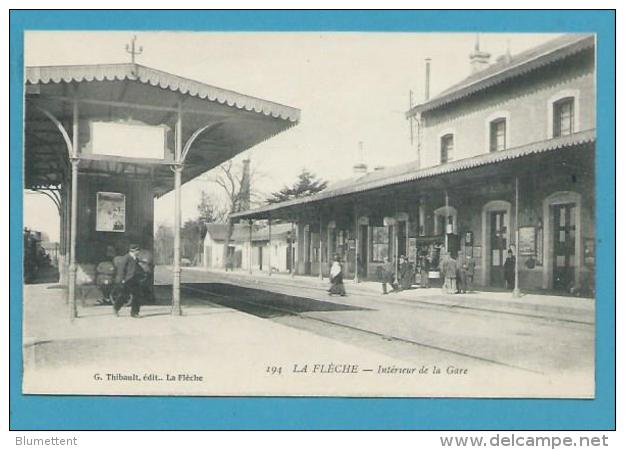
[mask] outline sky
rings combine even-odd
[[[477,38],[475,33],[342,33],[130,32],[26,32],[24,53],[25,65],[92,64],[130,62],[124,47],[135,34],[138,46],[144,47],[137,63],[184,77],[301,109],[301,120],[299,124],[243,153],[236,158],[250,157],[256,176],[253,188],[265,196],[294,181],[304,167],[331,182],[352,176],[352,167],[359,159],[358,143],[363,142],[362,156],[371,171],[375,166],[391,166],[414,160],[417,152],[410,142],[410,127],[404,115],[409,106],[409,91],[413,91],[414,104],[424,101],[425,58],[431,58],[431,97],[470,74],[469,57]],[[490,53],[492,62],[509,47],[513,55],[558,36],[554,34],[481,34],[479,38],[481,49]],[[59,223],[48,218],[57,211],[50,200],[39,194],[25,195],[24,225],[45,232],[54,240],[59,235]],[[183,221],[197,217],[197,208],[202,190],[211,193],[218,201],[224,197],[217,185],[210,180],[215,174],[210,172],[182,186]],[[173,223],[173,195],[169,194],[155,201],[155,226]]]

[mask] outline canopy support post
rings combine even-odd
[[[296,220],[297,227],[294,227],[294,223],[292,223],[292,230],[295,229],[293,236],[295,236],[295,244],[294,249],[295,257],[292,258],[293,260],[292,264],[293,266],[291,274],[291,278],[295,276],[296,272],[299,272],[300,248],[299,224],[299,214]]]
[[[268,221],[268,247],[267,251],[268,261],[268,275],[271,276],[272,274],[271,257],[272,243],[271,245],[272,233],[272,221],[271,216],[269,216]]]
[[[181,272],[180,260],[181,256],[180,251],[181,241],[180,237],[181,221],[181,195],[182,173],[183,168],[182,161],[183,150],[182,145],[182,113],[180,104],[179,102],[175,133],[175,164],[173,165],[174,177],[174,188],[175,192],[174,203],[174,241],[172,297],[172,303],[171,316],[182,316],[180,292]]]
[[[447,190],[444,191],[445,197],[445,217],[443,223],[444,242],[445,250],[446,253],[449,253],[449,249],[448,234],[447,230],[448,226],[449,216],[449,198]]]
[[[294,270],[293,246],[294,238],[294,230],[293,223],[291,220],[290,226],[290,230],[288,234],[287,250],[288,254],[288,259],[289,275],[293,276]]]
[[[358,261],[359,255],[358,250],[359,252],[359,241],[360,227],[358,213],[358,209],[356,205],[354,205],[354,210],[355,232],[355,269],[354,282],[359,284],[359,266]]]
[[[398,215],[397,206],[397,202],[395,199],[394,204],[394,223],[393,227],[394,231],[394,250],[393,254],[395,262],[395,281],[399,282],[399,251],[398,244],[399,246],[398,235],[398,231],[399,229],[397,217]]]
[[[515,260],[515,264],[514,268],[515,272],[515,279],[513,293],[513,297],[520,297],[521,293],[519,287],[519,215],[519,180],[518,175],[515,179],[515,255],[514,253]]]
[[[78,176],[79,160],[78,155],[79,119],[78,102],[74,99],[73,106],[73,115],[72,132],[73,132],[70,151],[71,157],[71,198],[70,221],[70,252],[68,290],[68,299],[70,315],[70,321],[73,321],[78,316],[77,312],[76,297],[76,282],[77,274],[76,257],[77,209]]]
[[[253,222],[252,218],[248,220],[249,230],[249,239],[248,246],[249,244],[248,253],[248,272],[251,276],[252,272],[252,259],[253,243],[252,238]]]
[[[319,242],[318,259],[319,267],[318,265],[319,271],[318,278],[323,281],[323,273],[322,252],[322,223],[323,225],[322,216],[321,210],[320,208],[319,215]]]
[[[180,296],[181,272],[181,267],[180,263],[181,257],[181,241],[180,237],[181,225],[181,191],[182,165],[178,164],[174,166],[175,203],[174,208],[174,251],[173,282],[172,305],[171,315],[178,316],[182,315]]]

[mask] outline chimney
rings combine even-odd
[[[473,74],[482,70],[489,66],[490,54],[486,52],[480,50],[479,35],[476,35],[476,40],[473,52],[469,56],[471,68],[471,73]]]
[[[363,142],[359,140],[358,147],[358,155],[356,164],[354,164],[353,169],[353,173],[355,176],[359,176],[363,175],[367,173],[367,166],[364,162],[364,157]]]
[[[430,59],[429,57],[425,59],[425,87],[424,98],[427,102],[430,98],[430,69],[431,57]]]
[[[242,162],[243,166],[241,182],[240,203],[240,208],[242,211],[251,209],[250,208],[250,159],[245,158]]]
[[[497,57],[496,62],[499,63],[506,63],[506,64],[511,62],[512,58],[510,47],[510,40],[508,39],[506,43],[506,53]]]

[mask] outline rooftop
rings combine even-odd
[[[432,167],[419,169],[417,161],[411,162],[368,173],[360,177],[340,182],[319,193],[312,195],[241,212],[233,215],[232,219],[257,218],[267,217],[268,213],[296,206],[308,204],[342,196],[373,190],[393,185],[400,184],[490,165],[531,155],[561,150],[595,142],[597,133],[592,129],[565,136],[529,144],[497,152],[484,154]]]
[[[77,105],[77,112],[85,139],[79,143],[80,170],[85,173],[112,175],[138,178],[147,177],[153,180],[155,196],[160,196],[173,189],[173,176],[169,166],[173,163],[174,131],[180,116],[181,144],[192,142],[184,159],[183,183],[190,180],[244,151],[296,125],[300,118],[300,111],[295,108],[222,88],[137,64],[119,64],[73,65],[25,67],[25,159],[28,163],[25,178],[26,186],[33,189],[55,187],[65,182],[69,158],[69,130],[63,136],[52,119],[68,128],[73,122],[73,104]],[[164,126],[172,131],[165,145],[164,158],[141,158],[131,154],[120,156],[96,154],[89,149],[87,126],[93,121],[116,122],[129,122],[152,126]]]
[[[422,112],[438,108],[471,95],[515,77],[523,75],[537,69],[556,62],[584,50],[593,48],[595,44],[595,36],[590,34],[566,34],[518,54],[494,63],[487,67],[472,74],[458,83],[450,87],[426,102],[415,106],[405,114],[409,117]]]
[[[211,223],[207,225],[207,234],[215,241],[225,241],[227,234],[228,224],[224,223]],[[235,224],[231,238],[231,242],[245,242],[249,241],[249,225],[245,224]],[[272,238],[278,238],[285,237],[291,230],[291,223],[278,223],[276,224],[272,224],[271,231]],[[263,241],[269,239],[269,227],[265,226],[266,227],[253,227],[252,232],[252,241]]]

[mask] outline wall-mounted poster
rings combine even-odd
[[[594,238],[585,238],[584,241],[584,264],[588,266],[593,266],[595,263],[595,243]]]
[[[113,232],[125,232],[125,195],[120,193],[104,192],[97,192],[96,219],[96,231]]]
[[[524,256],[536,256],[536,228],[532,226],[528,226],[526,227],[519,227],[519,255]]]

